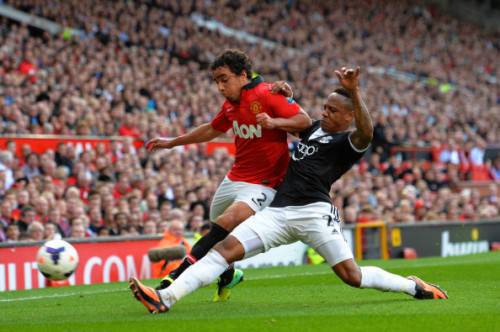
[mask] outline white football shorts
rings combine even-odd
[[[238,181],[232,181],[226,176],[218,188],[212,200],[210,211],[210,221],[215,222],[218,216],[220,216],[229,206],[235,202],[245,202],[250,208],[256,212],[260,211],[269,205],[273,199],[277,191],[272,188],[262,185]]]
[[[231,235],[236,237],[242,244],[245,250],[245,258],[251,257],[259,253],[267,251],[274,247],[300,241],[316,250],[332,266],[353,257],[352,251],[342,235],[338,210],[330,204],[325,202],[318,202],[303,206],[269,207],[255,214],[233,230]]]

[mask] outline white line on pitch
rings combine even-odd
[[[38,300],[56,298],[60,298],[84,295],[82,296],[93,295],[98,295],[104,293],[114,293],[127,291],[129,289],[123,288],[125,289],[102,290],[101,291],[85,292],[76,292],[57,294],[41,296],[23,297],[19,298],[5,299],[0,299],[0,302],[14,302],[21,301]]]

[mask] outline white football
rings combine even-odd
[[[79,259],[76,249],[69,243],[63,240],[50,240],[45,243],[38,251],[36,259],[39,271],[47,278],[53,280],[63,280],[69,278],[77,268]]]

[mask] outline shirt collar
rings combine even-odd
[[[249,83],[242,87],[243,90],[247,90],[251,89],[255,87],[259,84],[265,81],[263,79],[260,75],[258,75],[253,78],[252,79]]]

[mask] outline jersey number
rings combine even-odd
[[[338,222],[331,216],[333,215],[324,215],[322,218],[327,221],[327,227],[331,227],[332,229],[332,234],[338,233],[338,231],[336,227],[335,222]],[[340,229],[340,224],[339,227]]]
[[[262,197],[263,198],[252,198],[253,203],[261,207],[263,206],[263,204],[267,199],[267,195],[265,193],[261,193]]]
[[[321,217],[327,221],[327,226],[329,227],[333,226],[333,219],[331,215],[323,215],[325,216]]]

